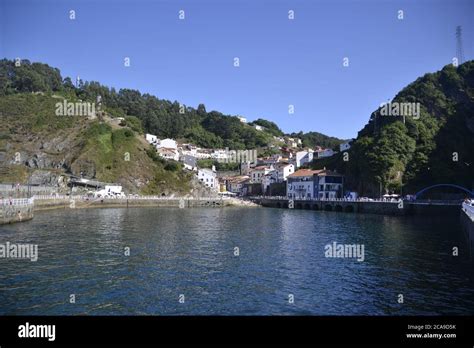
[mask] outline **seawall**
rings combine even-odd
[[[30,220],[34,217],[34,204],[33,199],[7,199],[3,200],[0,200],[0,224],[6,224]]]
[[[461,224],[466,238],[469,244],[469,249],[471,258],[474,262],[474,207],[466,203],[463,203],[462,208],[460,215]]]
[[[112,198],[98,199],[79,197],[73,197],[64,196],[59,198],[51,197],[35,197],[35,211],[41,211],[53,209],[73,209],[96,208],[125,207],[170,207],[181,208],[204,207],[218,208],[228,206],[250,206],[238,200],[231,198],[178,198],[146,197],[128,198]]]
[[[458,216],[460,207],[460,204],[419,203],[410,202],[388,201],[376,200],[378,201],[365,201],[335,200],[294,200],[292,201],[285,198],[254,197],[253,201],[265,207],[314,210],[358,213],[390,215],[432,215]]]

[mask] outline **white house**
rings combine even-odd
[[[295,160],[295,164],[297,168],[298,168],[305,164],[309,163],[313,161],[313,152],[307,151],[299,151],[297,152],[296,153]]]
[[[177,142],[174,140],[169,138],[165,138],[167,139],[160,140],[157,146],[157,148],[166,148],[177,149]]]
[[[341,198],[343,194],[343,176],[338,173],[324,169],[318,170],[301,169],[288,176],[287,187],[287,197],[290,199],[326,199]]]
[[[317,190],[317,197],[320,199],[328,199],[341,198],[343,195],[343,188],[344,176],[336,172],[323,169],[317,175],[317,179],[318,177],[316,192]]]
[[[267,174],[274,170],[273,166],[259,166],[250,170],[250,174],[251,182],[254,183],[262,183],[263,177]]]
[[[287,187],[287,197],[290,199],[309,199],[314,198],[314,192],[315,188],[314,181],[314,175],[318,173],[318,170],[301,169],[288,176]]]
[[[276,176],[276,182],[281,182],[286,181],[288,176],[294,173],[294,165],[289,163],[279,163],[274,166],[277,175]]]
[[[277,181],[277,171],[275,170],[263,176],[262,181],[262,191],[264,194],[266,193],[268,188],[272,183],[276,183]]]
[[[243,123],[247,123],[247,119],[243,117],[238,116],[239,121]]]
[[[219,184],[214,165],[212,169],[205,168],[201,169],[198,170],[198,180],[204,184],[205,186],[210,188],[213,190],[218,191],[219,189]]]
[[[317,151],[317,158],[321,158],[333,156],[335,153],[332,149],[328,148],[326,149],[322,149]]]
[[[238,176],[230,178],[227,181],[227,191],[237,194],[241,194],[244,183],[249,179],[249,176],[243,175],[242,176]]]
[[[148,134],[146,134],[145,137],[147,142],[151,144],[155,145],[157,144],[159,139],[158,139],[156,135]]]
[[[258,125],[254,125],[255,129],[259,131],[263,131],[264,128],[262,126]]]
[[[176,150],[178,149],[161,147],[157,149],[158,154],[162,157],[168,160],[173,160],[178,161],[179,159],[179,152]]]
[[[345,142],[341,144],[340,145],[340,152],[346,151],[350,149],[351,145],[350,146],[351,141],[347,141],[349,142]]]
[[[225,162],[229,157],[229,150],[217,149],[213,151],[210,156],[211,158],[215,159],[220,162]]]

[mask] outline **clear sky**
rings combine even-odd
[[[63,76],[79,76],[85,80],[94,80],[116,88],[132,88],[194,107],[203,102],[208,110],[217,110],[227,114],[241,115],[251,120],[261,117],[276,122],[285,132],[313,130],[342,138],[354,137],[380,103],[393,98],[398,91],[424,73],[437,71],[451,62],[456,52],[455,27],[462,24],[465,59],[474,59],[474,0],[349,1],[285,0],[117,0],[0,0],[0,57],[14,58],[19,57],[46,63],[60,69]],[[288,10],[294,10],[295,20],[288,20]],[[69,19],[69,10],[75,10],[76,20]],[[185,10],[185,20],[179,20],[179,10]],[[124,67],[124,57],[129,57],[131,66]],[[240,58],[240,67],[234,67],[234,57]],[[343,67],[343,57],[349,58],[349,67]],[[294,105],[295,114],[288,114],[289,104]],[[403,10],[403,20],[398,19],[398,10]]]

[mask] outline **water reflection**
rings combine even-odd
[[[19,260],[0,259],[0,314],[186,314],[222,314],[226,315],[283,314],[338,315],[474,314],[473,268],[467,256],[467,245],[457,220],[394,217],[299,210],[234,208],[212,209],[133,208],[62,211],[54,211],[39,214],[30,222],[0,227],[0,244],[7,241],[39,244],[39,260],[35,263]],[[333,242],[365,245],[365,262],[354,259],[324,257],[324,246]],[[68,302],[70,293],[76,293],[77,303],[71,306]],[[460,247],[458,258],[452,255],[453,244]],[[405,301],[402,305],[396,301],[399,294],[403,294]],[[179,294],[185,294],[185,304],[178,303]],[[289,294],[294,295],[294,303],[289,303]],[[125,256],[124,249],[129,248],[131,256]],[[240,255],[233,254],[237,246]]]

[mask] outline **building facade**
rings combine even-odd
[[[328,199],[343,198],[343,186],[344,180],[343,175],[333,171],[325,170],[327,169],[317,170],[301,169],[288,176],[287,189],[287,197],[290,199]]]
[[[213,190],[218,191],[219,189],[219,184],[215,170],[206,168],[202,168],[204,169],[199,169],[197,174],[198,178],[199,181],[207,187],[211,188]]]

